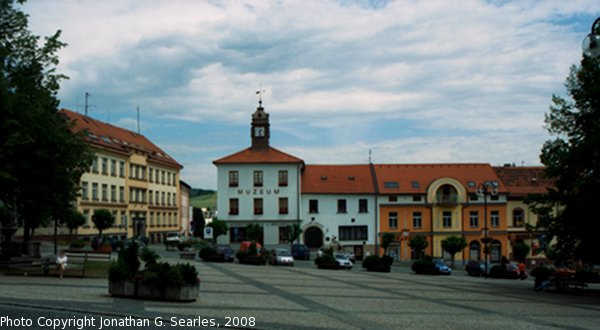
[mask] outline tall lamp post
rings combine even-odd
[[[588,56],[595,57],[600,57],[600,17],[594,21],[592,25],[590,34],[585,37],[582,44],[582,49],[584,54]]]
[[[494,196],[498,194],[497,185],[492,182],[488,181],[479,185],[477,192],[479,196],[483,196],[484,200],[484,223],[483,236],[480,241],[484,244],[484,256],[485,258],[484,263],[485,271],[484,275],[487,280],[488,274],[488,266],[489,244],[493,239],[489,234],[487,218],[487,199],[489,195]]]

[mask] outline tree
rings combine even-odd
[[[442,249],[447,252],[451,255],[451,267],[454,267],[455,254],[463,250],[467,245],[466,239],[461,236],[450,236],[445,239],[441,241],[442,245]]]
[[[58,101],[56,97],[60,80],[67,77],[56,72],[55,68],[58,63],[57,51],[66,45],[59,40],[61,32],[57,32],[40,43],[40,37],[32,34],[28,29],[28,16],[18,8],[24,1],[5,0],[0,2],[0,171],[0,199],[7,207],[12,219],[1,218],[3,223],[16,222],[24,227],[24,241],[29,241],[38,225],[47,225],[50,220],[59,218],[77,197],[80,177],[88,169],[91,162],[91,154],[83,138],[83,133],[75,134],[70,131],[72,123],[58,112]]]
[[[542,148],[540,159],[546,168],[546,177],[555,180],[555,186],[546,195],[532,197],[528,202],[540,217],[537,230],[548,233],[548,241],[555,242],[548,246],[558,258],[564,260],[575,259],[594,264],[600,263],[600,242],[597,238],[597,234],[600,230],[600,223],[596,215],[597,194],[600,180],[600,59],[584,56],[579,67],[573,66],[565,83],[570,99],[553,95],[550,111],[546,116],[545,121],[547,130],[555,138],[545,142]]]
[[[513,258],[518,261],[520,262],[524,262],[530,250],[530,247],[526,243],[521,240],[514,243],[512,247],[513,253]]]
[[[252,223],[254,224],[249,224],[245,227],[247,239],[254,242],[260,241],[259,240],[262,235],[263,228],[260,224]]]
[[[114,216],[112,214],[109,210],[105,209],[96,209],[92,217],[92,220],[95,226],[99,231],[99,236],[102,236],[102,231],[109,228],[114,224],[115,220]]]
[[[193,217],[193,237],[203,237],[204,234],[205,222],[204,216],[203,212],[201,208],[193,207],[193,213],[192,211]]]
[[[69,208],[65,214],[62,218],[62,222],[66,225],[69,230],[69,237],[73,236],[72,235],[73,230],[75,230],[81,226],[84,225],[86,220],[84,215],[76,209],[74,208]]]
[[[384,255],[387,255],[389,246],[394,242],[395,238],[395,234],[391,233],[384,233],[381,240],[381,246],[384,250]]]
[[[421,236],[416,236],[412,238],[411,238],[409,242],[409,245],[414,251],[415,256],[420,259],[423,255],[423,251],[427,248],[429,244],[427,240]]]
[[[289,225],[287,228],[287,238],[290,243],[290,245],[293,245],[295,241],[299,238],[302,232],[302,231],[301,227],[297,224],[292,224],[294,225]]]
[[[214,220],[206,226],[209,227],[213,228],[213,239],[216,243],[218,237],[220,236],[228,233],[229,228],[226,222],[216,219],[212,219]]]

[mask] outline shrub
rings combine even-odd
[[[177,245],[177,247],[179,251],[183,251],[188,249],[192,247],[192,242],[188,241],[183,241],[185,242],[179,242]]]
[[[554,268],[549,267],[545,266],[542,265],[535,268],[531,271],[530,275],[536,278],[536,279],[540,278],[541,279],[546,279],[553,275],[555,271]]]
[[[148,267],[148,265],[155,264],[160,257],[159,256],[155,251],[151,250],[147,247],[144,247],[140,255],[140,258],[146,263],[146,267]]]
[[[85,242],[81,239],[76,239],[78,240],[75,240],[69,244],[69,247],[75,249],[83,248],[85,246]]]
[[[130,274],[127,273],[128,270],[120,263],[116,262],[112,262],[108,270],[109,280],[112,281],[123,281],[127,279],[128,279]]]
[[[365,258],[362,263],[362,267],[366,269],[376,267],[376,266],[381,264],[383,259],[376,255],[372,255]]]
[[[125,270],[129,277],[133,277],[138,271],[140,266],[140,262],[138,258],[138,252],[139,246],[133,239],[124,243],[119,251],[118,258],[118,262]]]
[[[141,272],[142,278],[143,283],[161,288],[165,287],[169,281],[169,277],[171,266],[167,262],[163,263],[157,263],[149,265],[145,270]]]
[[[173,267],[179,269],[180,272],[182,277],[183,283],[185,283],[193,285],[198,283],[199,282],[197,269],[193,266],[188,263],[184,264],[177,264]]]
[[[386,255],[381,258],[382,264],[386,265],[387,266],[391,266],[393,263],[394,259],[391,257],[387,255]]]

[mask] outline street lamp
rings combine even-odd
[[[485,258],[484,263],[485,271],[484,275],[487,280],[488,274],[488,257],[489,253],[488,244],[494,239],[491,237],[489,237],[489,233],[487,219],[487,199],[488,195],[496,196],[498,194],[497,185],[493,182],[487,181],[487,182],[480,184],[477,190],[478,196],[483,196],[484,200],[484,222],[483,237],[481,241],[484,245],[484,254]]]
[[[592,25],[591,32],[584,39],[582,45],[582,49],[584,54],[591,57],[600,57],[600,17],[594,21]]]

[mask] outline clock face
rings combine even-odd
[[[257,137],[264,137],[265,135],[265,128],[263,127],[255,127],[254,130],[254,135]]]

